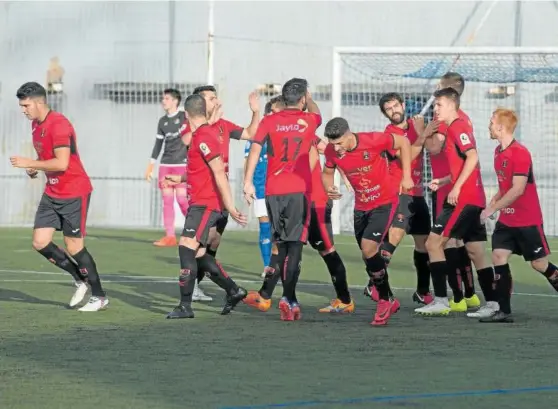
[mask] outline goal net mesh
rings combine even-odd
[[[558,236],[556,217],[558,209],[557,171],[558,149],[558,54],[463,54],[384,54],[372,52],[346,53],[339,52],[340,74],[334,81],[340,81],[341,97],[341,116],[346,118],[354,131],[383,130],[388,122],[379,110],[378,101],[382,94],[389,92],[400,92],[405,99],[407,116],[411,116],[419,113],[430,98],[441,76],[448,71],[457,72],[464,76],[466,83],[460,106],[471,118],[477,143],[487,201],[497,192],[497,181],[493,168],[493,155],[496,143],[489,138],[488,125],[493,110],[499,106],[514,109],[520,117],[515,137],[526,145],[531,152],[534,164],[534,172],[543,211],[546,231],[548,236]],[[339,224],[342,232],[353,232],[352,208],[354,201],[352,195],[345,194],[341,203]],[[425,183],[431,179],[428,157],[425,153]],[[428,120],[432,118],[432,106],[425,115]]]

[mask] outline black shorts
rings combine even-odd
[[[355,237],[360,248],[362,239],[372,240],[380,244],[384,239],[392,223],[393,216],[395,212],[395,205],[391,204],[387,204],[368,211],[354,210],[354,227]]]
[[[424,197],[403,194],[399,196],[399,202],[391,227],[403,229],[407,234],[414,235],[428,235],[430,232],[430,215],[427,203]]]
[[[210,229],[216,226],[217,223],[222,216],[221,212],[209,209],[205,206],[195,205],[191,205],[188,210],[185,221],[184,228],[182,232],[182,237],[194,238],[199,242],[202,247],[206,246],[208,241]]]
[[[527,261],[534,261],[549,255],[550,251],[546,237],[544,233],[543,226],[509,227],[497,221],[492,237],[492,250],[502,249],[511,251],[514,254],[522,256]]]
[[[266,206],[271,227],[272,241],[276,243],[279,242],[299,242],[306,243],[308,239],[308,228],[310,220],[310,207],[306,196],[302,193],[293,193],[295,194],[275,195],[266,196]]]
[[[317,207],[315,202],[312,202],[310,223],[308,233],[308,241],[313,248],[321,252],[329,250],[334,246],[332,224],[331,218],[332,208],[332,202],[330,200],[325,204],[320,204]]]
[[[223,234],[228,223],[229,213],[227,210],[223,210],[220,214],[221,215],[215,226],[216,228],[217,233],[219,233],[219,235],[223,235]]]
[[[449,238],[460,239],[466,242],[480,242],[487,241],[487,234],[485,225],[481,223],[480,218],[483,208],[476,206],[467,204],[454,206],[449,204],[446,199],[440,214],[436,219],[431,230],[431,232]]]
[[[82,197],[67,199],[59,199],[43,194],[36,212],[34,224],[34,229],[45,228],[53,228],[58,231],[62,231],[65,237],[80,238],[86,236],[86,223],[91,194],[88,194]]]

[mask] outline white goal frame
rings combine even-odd
[[[451,55],[483,55],[514,54],[519,56],[523,55],[544,54],[558,54],[558,47],[334,47],[332,58],[332,76],[331,95],[332,107],[331,118],[341,116],[342,110],[342,54],[349,54],[408,55],[428,54]],[[335,200],[332,211],[332,226],[334,234],[340,234],[340,204]],[[335,177],[335,185],[340,188],[340,177],[337,171]]]

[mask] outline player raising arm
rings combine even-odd
[[[384,152],[393,149],[400,149],[403,173],[401,183],[402,189],[411,189],[413,185],[411,174],[411,147],[408,139],[400,135],[392,135],[379,132],[369,133],[352,133],[345,118],[334,118],[326,124],[325,135],[329,141],[325,154],[326,159],[322,177],[324,186],[330,198],[336,200],[341,197],[334,183],[334,172],[337,167],[345,173],[353,188],[355,196],[354,221],[355,236],[365,262],[367,272],[379,294],[379,301],[372,325],[386,325],[391,314],[398,311],[400,304],[395,298],[390,298],[390,290],[385,261],[379,252],[380,246],[386,235],[396,209],[395,202],[396,191],[393,186],[388,165],[384,157]]]
[[[219,221],[223,210],[227,210],[239,224],[245,225],[247,220],[234,206],[216,129],[207,124],[205,99],[201,96],[193,94],[186,99],[185,106],[190,127],[193,131],[188,157],[187,176],[167,176],[168,181],[165,186],[184,182],[188,179],[188,194],[191,202],[178,248],[181,267],[179,281],[181,298],[180,303],[173,311],[168,314],[166,318],[194,318],[194,313],[191,306],[193,292],[199,271],[207,272],[211,280],[226,291],[226,302],[221,314],[228,314],[246,295],[246,291],[238,286],[216,261],[214,257],[206,252],[210,229]]]
[[[46,90],[38,83],[30,82],[21,86],[16,93],[22,111],[32,123],[33,144],[38,156],[37,160],[15,156],[9,158],[14,167],[25,169],[30,177],[35,178],[38,170],[46,174],[46,186],[35,216],[33,236],[33,247],[44,257],[55,265],[71,274],[75,281],[77,288],[69,304],[71,308],[75,307],[83,300],[90,285],[92,294],[88,303],[78,311],[91,312],[106,308],[110,304],[102,287],[94,259],[85,247],[84,240],[86,233],[86,221],[92,189],[90,180],[82,164],[77,148],[76,135],[72,124],[61,114],[50,110],[46,102]],[[54,230],[63,232],[66,249],[71,258],[65,252],[52,242]]]
[[[321,121],[321,117],[318,113],[302,112],[309,102],[307,80],[294,78],[283,85],[282,94],[286,107],[283,111],[264,117],[258,129],[247,160],[244,190],[245,197],[250,204],[255,198],[255,189],[253,183],[253,176],[263,144],[267,142],[268,150],[268,163],[265,194],[268,213],[271,225],[272,239],[277,248],[277,254],[273,253],[266,275],[266,280],[279,272],[283,283],[283,295],[279,304],[282,320],[289,321],[300,319],[301,313],[295,291],[300,271],[299,266],[301,262],[303,245],[307,242],[310,208],[309,197],[312,187],[311,170],[318,160],[318,154],[313,144],[315,132]]]
[[[492,257],[496,280],[496,289],[500,310],[481,318],[480,322],[513,322],[511,311],[512,276],[508,261],[512,254],[522,255],[525,260],[529,262],[534,269],[544,275],[554,289],[558,291],[558,268],[549,261],[550,250],[543,229],[543,218],[535,181],[531,156],[527,148],[514,139],[513,134],[518,121],[515,111],[504,109],[497,109],[492,116],[489,128],[491,138],[498,141],[494,156],[494,168],[498,179],[499,191],[481,215],[483,221],[497,212],[500,214],[492,238]]]
[[[444,252],[447,241],[451,238],[464,240],[468,252],[476,267],[479,281],[488,305],[483,310],[497,308],[494,291],[492,287],[494,276],[493,269],[488,262],[485,255],[485,243],[487,238],[485,226],[480,223],[480,215],[486,204],[475,140],[469,123],[460,118],[458,113],[460,101],[459,93],[452,88],[445,88],[435,92],[435,113],[438,119],[446,123],[447,127],[443,148],[448,161],[451,178],[451,188],[440,214],[436,219],[426,244],[429,256],[435,299],[429,304],[414,311],[420,314],[429,315],[446,315],[451,311],[467,311],[467,306],[464,300],[460,300],[460,306],[453,300],[449,301],[447,295],[446,278],[447,274],[455,274],[455,268],[447,263]]]

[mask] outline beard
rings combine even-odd
[[[395,125],[399,125],[405,121],[405,115],[403,114],[396,113],[390,119],[391,123]]]

